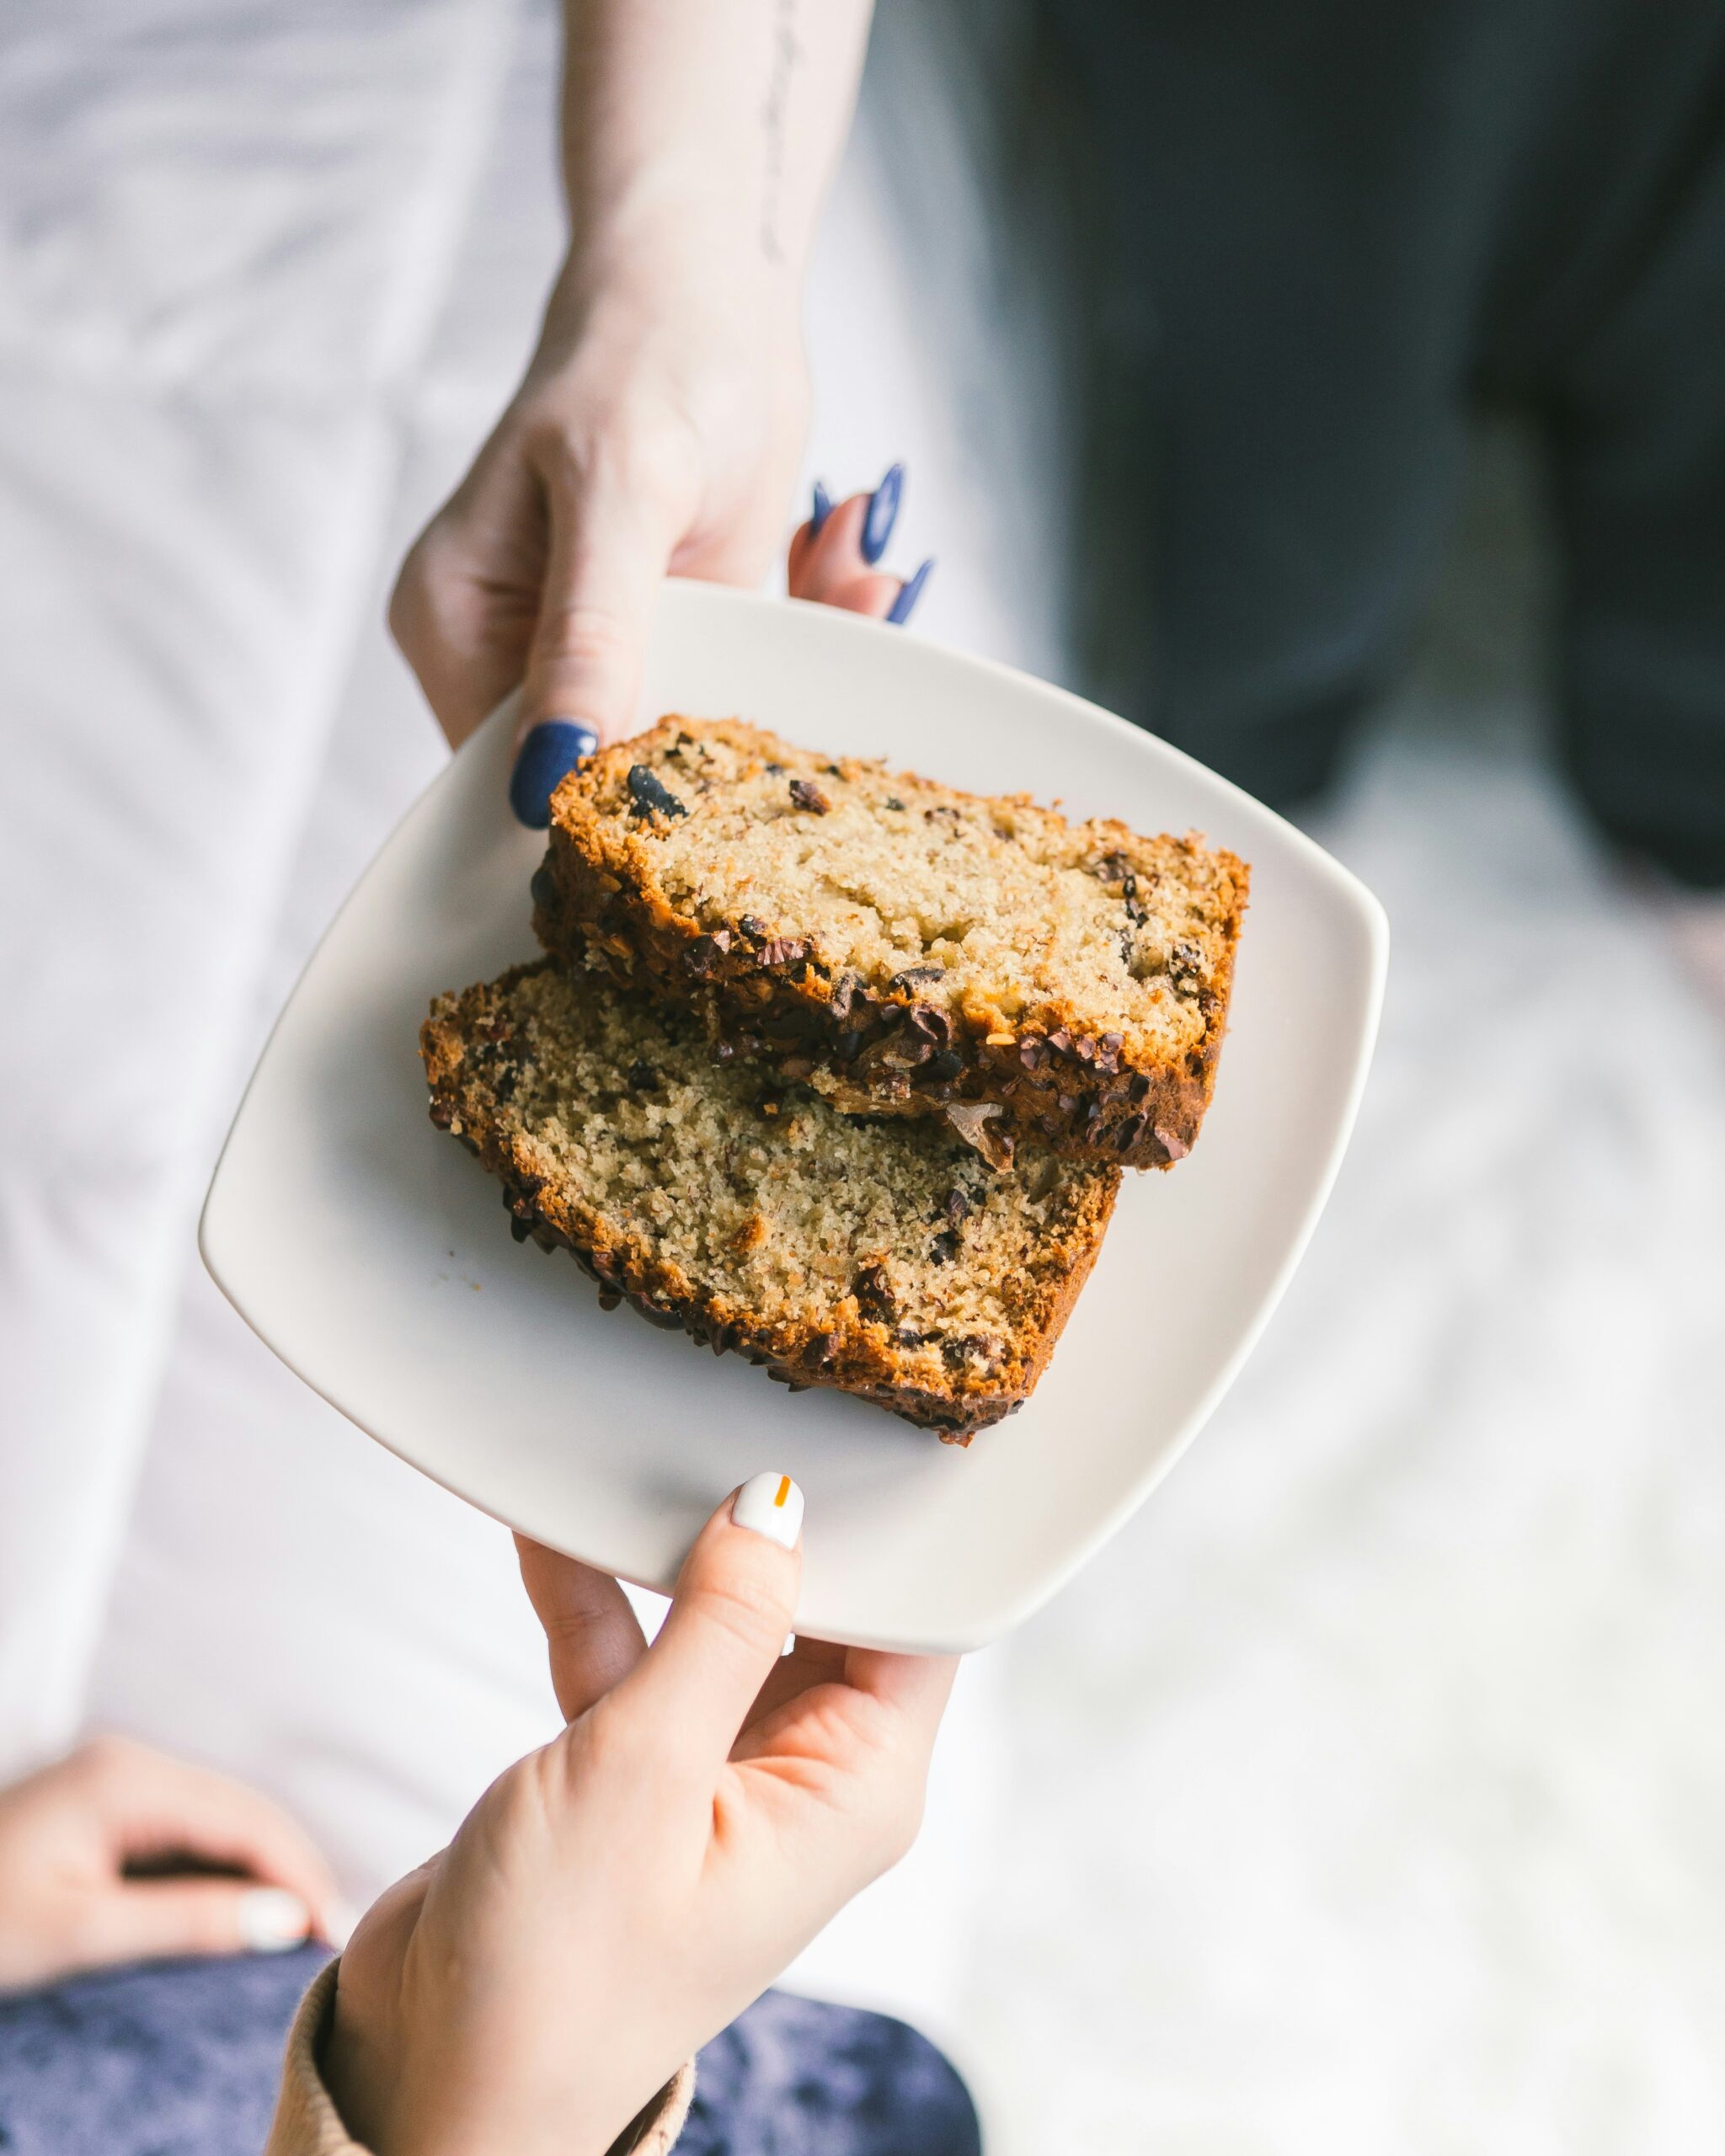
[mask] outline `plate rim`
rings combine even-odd
[[[1364,938],[1349,1075],[1322,1158],[1274,1273],[1258,1294],[1237,1339],[1173,1434],[1061,1558],[1025,1587],[995,1598],[974,1622],[948,1626],[938,1643],[910,1646],[905,1636],[846,1625],[844,1643],[895,1652],[969,1652],[1014,1632],[1061,1592],[1139,1510],[1200,1434],[1256,1348],[1302,1259],[1328,1201],[1355,1127],[1378,1039],[1387,975],[1391,927],[1383,905],[1364,880],[1297,826],[1191,755],[1075,691],[996,659],[918,637],[916,647],[946,665],[1007,686],[1106,729],[1135,752],[1148,743],[1241,810],[1247,825],[1274,830],[1278,843],[1332,893]],[[517,688],[500,701],[394,819],[317,937],[271,1025],[235,1106],[199,1213],[197,1245],[201,1261],[221,1293],[256,1337],[315,1395],[393,1457],[506,1528],[513,1524],[453,1479],[425,1465],[333,1397],[280,1342],[230,1277],[223,1207],[230,1155],[279,1038],[313,971],[377,868],[446,784],[464,751],[505,727],[521,693]],[[822,635],[900,638],[903,632],[884,623],[819,604],[697,579],[669,578],[654,600],[670,606],[820,616]],[[665,1586],[553,1540],[548,1545],[648,1592],[664,1594]]]

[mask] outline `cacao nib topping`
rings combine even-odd
[[[824,815],[829,812],[831,803],[826,794],[812,782],[802,779],[794,779],[790,782],[789,792],[793,802],[798,808],[817,815]]]
[[[834,1359],[838,1342],[837,1332],[825,1331],[811,1335],[803,1351],[802,1360],[808,1364],[819,1367]]]
[[[964,1067],[962,1056],[952,1049],[942,1049],[932,1054],[927,1066],[925,1076],[939,1082],[950,1082],[960,1075]]]
[[[766,765],[765,769],[767,774],[773,776],[783,776],[786,767],[777,761],[770,761]]]
[[[881,1316],[890,1316],[895,1306],[890,1284],[883,1267],[876,1263],[861,1269],[852,1282],[852,1291],[861,1308],[868,1314]]]
[[[1097,862],[1096,873],[1104,880],[1112,882],[1131,878],[1131,864],[1128,857],[1118,851],[1106,855]]]
[[[925,1005],[911,1006],[909,1014],[909,1022],[937,1045],[945,1046],[950,1043],[953,1031],[952,1020],[946,1011]]]
[[[740,926],[744,933],[755,939],[764,939],[768,934],[768,925],[759,917],[752,915],[745,915],[740,917]]]
[[[1163,1126],[1156,1126],[1153,1134],[1167,1154],[1170,1161],[1178,1161],[1190,1151],[1189,1145],[1176,1133]]]
[[[1059,1028],[1049,1034],[1047,1038],[1048,1046],[1055,1052],[1065,1054],[1072,1046],[1071,1035],[1065,1028]]]
[[[1129,1116],[1121,1126],[1115,1141],[1116,1149],[1123,1153],[1130,1150],[1141,1136],[1148,1120],[1147,1115],[1140,1112]]]
[[[737,1050],[729,1041],[721,1039],[713,1043],[711,1052],[711,1059],[714,1064],[722,1065],[732,1060]]]
[[[1038,1037],[1028,1036],[1020,1042],[1019,1056],[1021,1063],[1027,1070],[1035,1071],[1046,1061],[1048,1054],[1046,1043]]]
[[[972,1209],[971,1200],[961,1188],[955,1187],[948,1193],[943,1209],[945,1217],[956,1227],[969,1214]]]
[[[848,1017],[857,993],[862,985],[861,978],[852,971],[846,971],[840,974],[834,985],[830,1002],[830,1013],[834,1019],[841,1022]]]
[[[510,1222],[510,1231],[513,1239],[518,1245],[526,1241],[532,1233],[532,1225],[531,1219],[515,1216]]]
[[[557,895],[555,878],[548,862],[542,862],[534,873],[530,883],[530,894],[536,905],[549,908]]]
[[[643,1060],[638,1060],[632,1065],[628,1074],[628,1082],[634,1091],[652,1091],[657,1090],[660,1082],[659,1073],[652,1065]]]
[[[836,763],[830,763],[825,768],[826,774],[835,777],[840,777],[843,776],[841,767]]]
[[[840,1063],[847,1065],[854,1061],[861,1049],[864,1036],[859,1030],[850,1030],[840,1033],[834,1044],[834,1055]]]
[[[1128,1095],[1134,1102],[1142,1102],[1150,1090],[1151,1081],[1148,1075],[1140,1072],[1133,1075],[1129,1082]]]
[[[888,797],[883,804],[885,809],[903,813],[905,806],[902,801],[895,797]]]
[[[764,969],[798,963],[807,958],[809,947],[806,940],[787,937],[773,937],[763,943],[758,954],[759,963]]]
[[[711,933],[704,933],[695,937],[687,948],[685,962],[692,971],[702,974],[710,971],[718,960],[729,952],[732,939],[729,930],[722,928]]]
[[[606,1311],[616,1310],[623,1299],[620,1291],[611,1287],[602,1286],[598,1299],[600,1307]]]
[[[434,1097],[430,1102],[430,1118],[437,1128],[447,1130],[454,1118],[454,1111],[451,1105],[443,1099]]]
[[[687,815],[686,805],[667,788],[654,771],[644,764],[632,766],[627,776],[627,787],[631,798],[630,816],[638,819],[657,813],[671,819]]]
[[[889,992],[912,993],[919,985],[936,984],[944,980],[946,969],[939,965],[926,964],[907,968],[891,978],[888,985]]]
[[[1203,963],[1202,953],[1191,942],[1182,942],[1173,946],[1170,955],[1169,968],[1171,977],[1177,993],[1183,996],[1195,995],[1200,988]]]
[[[930,1257],[932,1262],[942,1264],[949,1263],[957,1257],[959,1246],[959,1237],[955,1230],[947,1230],[937,1235],[931,1245]]]

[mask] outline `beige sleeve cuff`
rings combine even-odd
[[[332,1961],[318,1976],[301,2004],[288,2037],[280,2090],[264,2156],[365,2156],[364,2149],[348,2133],[323,2080],[318,2057],[334,2001],[339,1961]],[[694,2091],[694,2065],[690,2061],[617,2141],[608,2156],[666,2156],[681,2132]]]

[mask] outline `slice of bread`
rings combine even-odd
[[[1193,1145],[1212,1092],[1248,877],[1244,863],[1191,837],[1142,837],[1114,820],[1074,824],[1019,797],[973,797],[865,760],[827,759],[738,722],[670,718],[572,771],[554,795],[549,851],[534,880],[535,930],[556,955],[698,1013],[720,1050],[772,1063],[850,1112],[940,1113],[1002,1165],[1020,1138],[1074,1159],[1167,1167]]]
[[[1118,1190],[1119,1173],[1044,1155],[996,1174],[942,1122],[847,1118],[769,1065],[715,1062],[699,1022],[542,961],[436,1001],[420,1036],[435,1122],[457,1137],[503,1182],[517,1238],[567,1246],[601,1285],[602,1302],[626,1299],[651,1321],[766,1364],[775,1378],[854,1392],[959,1442],[1018,1406],[1034,1387],[1099,1246]]]

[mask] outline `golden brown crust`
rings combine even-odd
[[[960,1444],[1023,1404],[1038,1382],[1096,1257],[1119,1189],[1119,1171],[1098,1174],[1079,1200],[1065,1232],[1044,1241],[1045,1275],[1023,1283],[1020,1320],[997,1367],[986,1373],[960,1365],[938,1389],[907,1381],[903,1354],[889,1324],[872,1319],[850,1300],[838,1322],[822,1326],[768,1320],[692,1279],[624,1223],[608,1218],[575,1190],[547,1177],[488,1072],[485,1049],[499,1031],[510,988],[549,963],[545,960],[435,1002],[420,1038],[434,1123],[451,1132],[501,1181],[516,1241],[531,1239],[542,1249],[566,1248],[599,1286],[602,1307],[624,1301],[662,1329],[681,1329],[715,1352],[739,1352],[795,1390],[821,1386],[852,1392]],[[832,1113],[812,1101],[812,1113]]]
[[[1083,827],[1127,862],[1152,847],[1201,867],[1217,917],[1211,947],[1178,981],[1200,1020],[1193,1041],[1176,1057],[1114,1033],[1086,1031],[1094,1018],[1051,996],[1028,1025],[1007,1029],[983,1015],[936,1006],[919,995],[918,968],[873,980],[827,969],[809,937],[785,935],[745,914],[716,926],[671,903],[659,879],[650,838],[609,808],[630,771],[652,763],[678,739],[716,739],[765,760],[793,753],[776,737],[736,722],[667,718],[649,732],[602,752],[564,780],[554,798],[548,851],[533,881],[535,931],[548,951],[667,1002],[700,1009],[721,1049],[776,1061],[788,1079],[813,1081],[846,1112],[940,1112],[953,1105],[991,1105],[1001,1130],[1065,1157],[1134,1167],[1168,1167],[1194,1144],[1214,1089],[1250,871],[1234,855],[1184,839],[1145,840],[1115,821]],[[940,788],[948,800],[976,806],[982,798]],[[874,770],[847,762],[834,771]]]

